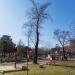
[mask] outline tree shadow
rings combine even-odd
[[[72,65],[60,64],[55,64],[55,66],[59,66],[63,67],[70,68],[74,70],[75,70],[75,64],[74,66]]]

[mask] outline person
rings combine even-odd
[[[32,50],[31,52],[30,50],[28,54],[29,55],[29,59],[31,62],[33,55]]]
[[[52,57],[52,64],[56,65],[54,64],[56,64],[56,60],[54,54]]]
[[[48,62],[45,64],[52,64],[52,58],[50,54],[48,54],[48,58],[47,56]]]

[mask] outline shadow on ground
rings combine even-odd
[[[63,65],[59,64],[54,65],[56,66],[60,66],[63,67],[70,68],[74,70],[75,70],[75,66],[71,65],[67,65],[61,64]]]

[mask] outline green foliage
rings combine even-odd
[[[12,52],[13,52],[14,48],[15,50],[15,45],[12,40],[10,36],[6,35],[3,35],[0,40],[0,48],[1,46],[0,50],[5,53],[9,52],[7,53]]]

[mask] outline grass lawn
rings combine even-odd
[[[75,75],[75,61],[65,61],[63,62],[59,62],[58,65],[53,66],[55,65],[49,65],[45,67],[47,68],[39,68],[39,66],[37,65],[32,65],[34,64],[30,65],[29,66],[30,71],[29,69],[29,75]],[[5,73],[4,75],[26,75],[26,71],[19,71],[21,72],[17,72]],[[0,74],[1,75],[2,75],[4,74]]]

